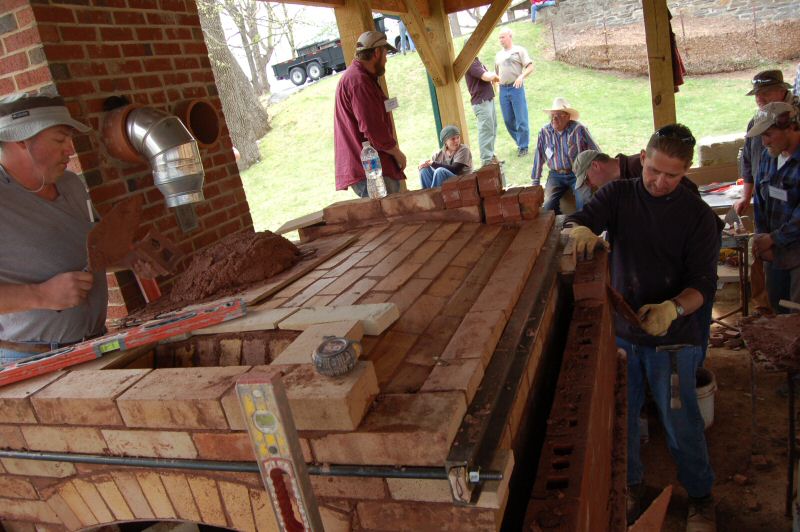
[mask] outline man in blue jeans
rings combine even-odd
[[[528,111],[524,85],[524,81],[533,71],[534,65],[526,49],[518,45],[513,45],[513,34],[511,29],[506,28],[500,31],[499,38],[502,48],[495,56],[495,69],[500,79],[500,87],[499,92],[500,106],[506,128],[517,146],[519,158],[528,155],[529,141],[529,132]]]
[[[695,140],[687,127],[673,123],[655,132],[642,155],[643,175],[641,179],[618,180],[603,186],[581,210],[566,219],[574,225],[572,232],[578,257],[589,256],[602,240],[596,235],[607,229],[609,235],[612,284],[638,312],[642,322],[641,330],[615,315],[615,330],[618,346],[626,351],[628,367],[628,523],[638,518],[643,490],[643,467],[640,456],[639,415],[644,401],[646,384],[650,387],[664,428],[668,447],[677,465],[678,479],[689,495],[687,532],[712,532],[716,530],[712,488],[714,480],[704,433],[704,425],[697,401],[695,374],[702,358],[702,347],[708,322],[701,309],[714,298],[717,277],[716,266],[719,250],[719,232],[714,213],[700,198],[680,183],[691,165]],[[671,398],[671,378],[675,373],[679,380],[678,396]]]

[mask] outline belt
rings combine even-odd
[[[51,343],[25,343],[0,340],[0,349],[6,349],[24,353],[37,354],[47,352],[52,350]]]
[[[573,173],[573,170],[571,169],[550,169],[550,171],[559,174],[568,174]]]

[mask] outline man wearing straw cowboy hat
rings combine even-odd
[[[67,165],[74,152],[72,137],[74,132],[87,133],[91,128],[73,119],[61,98],[19,94],[0,100],[0,259],[0,365],[76,342],[103,332],[107,305],[107,286],[104,272],[84,272],[87,262],[86,239],[92,224],[87,206],[89,198],[84,185],[77,175],[67,170]]]
[[[578,122],[579,112],[570,106],[569,102],[562,97],[556,97],[550,109],[543,110],[550,115],[550,122],[541,129],[538,138],[531,177],[534,185],[539,185],[544,166],[547,165],[549,171],[545,189],[544,210],[554,210],[556,214],[560,214],[560,199],[568,189],[574,190],[577,210],[581,209],[590,196],[585,190],[578,191],[575,187],[576,177],[573,171],[573,164],[578,154],[586,150],[600,150],[585,126]]]

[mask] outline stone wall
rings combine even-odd
[[[731,0],[727,2],[716,0],[683,0],[681,1],[669,1],[668,5],[674,16],[683,11],[684,15],[696,17],[734,17],[741,20],[751,20],[755,14],[757,22],[777,22],[792,18],[800,18],[800,7],[797,0],[773,0],[769,2],[762,0]],[[642,21],[642,0],[603,0],[596,2],[586,2],[582,0],[559,0],[554,23],[558,26],[583,27],[602,27],[604,20],[607,27],[624,26]]]

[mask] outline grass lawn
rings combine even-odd
[[[269,108],[273,129],[259,142],[263,160],[241,174],[256,230],[274,230],[287,220],[318,210],[333,202],[356,197],[351,191],[336,192],[334,188],[333,120],[334,92],[340,76],[328,76]],[[535,70],[525,83],[531,128],[531,151],[535,147],[537,134],[548,118],[541,110],[550,106],[554,97],[563,95],[581,114],[580,121],[586,125],[602,150],[612,155],[621,152],[629,154],[639,151],[653,130],[648,79],[585,69],[543,59],[541,27],[524,21],[512,24],[516,44],[526,47],[535,61]],[[424,67],[416,53],[389,57],[386,76],[390,94],[398,98],[400,105],[394,115],[400,146],[408,158],[407,176],[409,189],[420,189],[416,166],[439,148]],[[688,79],[677,95],[678,119],[692,129],[696,137],[741,132],[755,109],[753,98],[744,96],[749,87],[746,78],[714,76]],[[514,144],[504,127],[498,106],[499,123],[496,150],[499,158],[506,161],[505,170],[510,184],[529,184],[533,157],[517,158]],[[477,128],[464,81],[461,85],[473,156],[477,160]],[[499,45],[496,28],[480,55],[482,62],[491,68]],[[464,45],[465,37],[455,41],[456,52]]]

